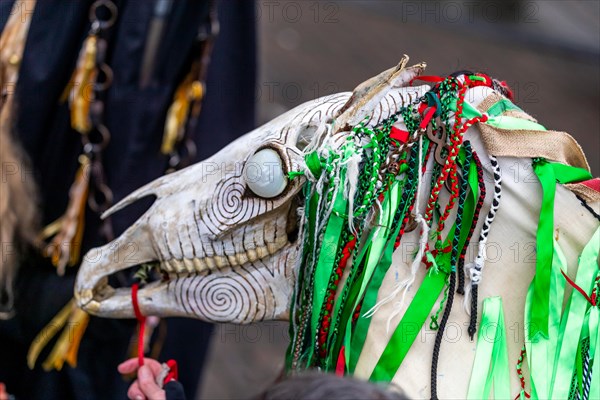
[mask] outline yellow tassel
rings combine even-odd
[[[65,214],[45,228],[42,233],[43,238],[48,238],[53,235],[54,236],[50,243],[46,246],[43,252],[44,256],[50,257],[52,263],[57,269],[57,273],[62,276],[67,265],[74,266],[79,262],[85,222],[85,213],[89,190],[90,170],[90,159],[84,156],[80,156],[80,166],[69,192],[69,202]]]
[[[42,365],[43,369],[47,371],[54,369],[61,370],[65,362],[72,367],[76,367],[78,350],[83,336],[89,322],[89,315],[77,307],[74,299],[71,299],[47,325],[40,332],[33,341],[29,349],[27,356],[27,363],[29,368],[33,369],[38,358],[41,352],[55,335],[62,329],[62,332],[51,352]]]
[[[86,134],[90,131],[92,126],[89,115],[90,105],[93,99],[93,89],[97,74],[96,60],[97,50],[97,35],[89,35],[86,39],[83,45],[77,62],[77,66],[69,83],[65,89],[61,97],[61,102],[64,102],[67,98],[70,100],[71,120],[71,124],[72,128],[81,133]]]
[[[177,142],[183,138],[185,125],[190,109],[190,103],[201,100],[204,94],[204,85],[199,81],[193,79],[193,74],[190,72],[178,87],[174,95],[174,99],[167,113],[163,138],[161,148],[161,152],[166,155],[172,153]]]
[[[62,332],[50,354],[41,366],[46,371],[51,371],[52,369],[61,370],[65,362],[73,368],[77,366],[77,356],[80,344],[88,324],[89,320],[89,315],[74,305],[66,327]]]
[[[77,357],[79,348],[81,341],[89,323],[90,317],[86,312],[78,308],[76,308],[69,322],[69,326],[73,327],[72,337],[70,334],[70,345],[65,357],[66,362],[72,367],[76,367],[77,363]]]

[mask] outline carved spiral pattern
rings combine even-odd
[[[230,319],[236,321],[246,321],[255,319],[255,310],[251,310],[251,304],[257,304],[258,300],[254,291],[247,281],[236,279],[236,275],[229,277],[221,277],[213,279],[206,279],[204,285],[198,285],[192,296],[196,299],[200,299],[199,305],[200,313],[216,321],[220,321]]]
[[[271,320],[287,312],[296,274],[297,258],[300,250],[298,246],[289,246],[266,261],[262,260],[242,266],[213,271],[209,275],[182,276],[169,282],[167,289],[170,297],[174,298],[179,309],[189,316],[208,321],[239,323],[244,324],[264,320]]]
[[[268,211],[272,208],[272,202],[261,199],[245,197],[246,187],[245,183],[241,177],[236,175],[232,175],[222,180],[217,187],[211,203],[208,208],[205,222],[212,233],[217,234],[231,226]]]
[[[228,271],[226,276],[219,273],[202,277],[196,277],[178,280],[174,288],[175,296],[188,314],[210,321],[219,322],[247,323],[264,318],[264,310],[260,314],[257,304],[265,304],[264,292],[254,286],[246,279],[234,271]]]

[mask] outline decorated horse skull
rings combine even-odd
[[[106,277],[129,267],[156,261],[168,279],[150,284],[140,291],[140,307],[144,313],[166,316],[187,316],[213,321],[243,323],[273,319],[286,319],[295,278],[301,240],[298,236],[298,204],[295,200],[303,185],[303,179],[289,179],[287,173],[303,169],[303,149],[318,131],[335,118],[338,125],[355,114],[373,113],[374,123],[395,112],[395,106],[416,99],[426,88],[403,87],[421,72],[425,65],[403,69],[406,63],[404,59],[399,66],[383,73],[357,90],[358,96],[352,98],[350,93],[337,94],[303,104],[233,142],[214,156],[189,168],[161,178],[136,191],[108,211],[109,215],[146,196],[156,196],[156,201],[148,211],[115,242],[91,251],[85,258],[77,280],[76,296],[81,307],[91,313],[108,317],[133,318],[130,292],[125,289],[115,290],[107,285]]]
[[[579,270],[592,271],[584,289],[591,299],[597,285],[598,234],[597,196],[585,157],[576,142],[564,132],[549,131],[505,98],[505,86],[483,75],[470,74],[432,80],[433,86],[411,86],[426,66],[406,67],[407,56],[399,65],[358,86],[353,93],[340,93],[303,104],[230,144],[211,158],[138,189],[107,212],[107,216],[146,196],[157,197],[150,209],[116,241],[88,253],[80,269],[74,291],[79,305],[86,311],[103,317],[130,318],[134,316],[130,289],[109,287],[109,275],[148,263],[158,268],[161,278],[142,287],[137,298],[142,314],[192,317],[210,321],[244,323],[272,319],[291,319],[295,332],[290,349],[290,368],[312,366],[400,384],[409,396],[461,398],[482,396],[493,376],[501,398],[532,391],[537,398],[560,397],[570,390],[548,378],[540,377],[539,348],[556,348],[556,360],[562,359],[564,332],[559,330],[561,317],[567,322],[569,310],[561,311],[565,295],[594,321],[597,306],[582,306],[559,271],[579,282]],[[509,361],[486,362],[486,340],[490,351],[513,363],[527,358],[533,384],[525,389],[516,373],[494,376],[494,362],[507,371]],[[588,343],[600,337],[593,325],[579,340]],[[560,304],[558,312],[540,313],[540,304]],[[463,306],[451,307],[454,298],[466,287]],[[562,289],[549,297],[549,283]],[[587,264],[577,263],[583,251]]]

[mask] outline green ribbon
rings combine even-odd
[[[592,355],[593,350],[600,348],[598,344],[598,324],[595,320],[598,313],[598,307],[590,307],[589,301],[574,289],[571,294],[563,315],[560,330],[557,346],[556,356],[553,363],[552,389],[548,396],[556,399],[568,398],[572,380],[576,367],[579,342],[583,332],[586,316],[589,312],[588,324],[590,333],[590,358],[594,357],[594,375],[597,379],[592,381],[592,389],[595,383],[596,391],[590,393],[598,393],[598,377],[600,373],[600,358],[597,353]],[[579,266],[574,284],[591,294],[598,271],[598,259],[600,244],[600,228],[598,228],[584,249],[579,259]],[[531,369],[536,378],[539,371]],[[526,324],[527,322],[527,309],[526,311]],[[592,349],[593,338],[595,341]]]
[[[516,109],[521,110],[509,101],[505,99],[501,104],[496,103],[487,111],[488,118],[485,124],[501,129],[512,130],[527,130],[546,131],[547,129],[542,125],[526,119],[500,115],[507,109]],[[471,119],[477,117],[481,117],[483,114],[478,110],[467,102],[463,102],[463,118]],[[455,99],[450,104],[450,109],[456,111],[457,100]],[[512,108],[509,103],[513,106]]]
[[[590,329],[590,360],[593,360],[592,363],[593,368],[592,373],[590,393],[594,395],[600,394],[600,310],[597,306],[590,309],[589,325]]]
[[[501,297],[490,297],[483,300],[483,308],[477,343],[476,352],[468,390],[467,399],[480,400],[489,398],[490,390],[493,382],[494,392],[494,399],[511,399],[507,338]]]
[[[344,187],[340,184],[334,196],[334,201],[333,210],[329,218],[322,241],[314,276],[313,311],[311,318],[312,335],[316,338],[321,310],[327,295],[330,277],[335,266],[336,256],[338,248],[340,244],[340,236],[345,223],[345,215],[347,208],[348,199],[344,196]],[[344,182],[346,171],[342,169],[339,176],[340,182]]]
[[[365,277],[361,284],[358,299],[362,298],[367,285],[376,267],[380,267],[381,257],[390,251],[390,247],[393,252],[393,245],[392,241],[395,241],[395,236],[391,233],[397,233],[391,231],[391,227],[395,213],[398,207],[400,181],[395,181],[390,190],[390,196],[389,201],[383,203],[384,217],[382,223],[384,227],[380,228],[375,237],[365,268]],[[391,263],[391,254],[384,258]],[[399,225],[395,231],[399,232]],[[386,249],[386,242],[388,245]]]
[[[546,399],[550,398],[551,384],[554,374],[552,366],[556,356],[559,337],[561,314],[565,288],[565,280],[561,272],[567,268],[566,259],[558,243],[554,242],[554,246],[549,246],[552,253],[552,264],[549,269],[550,275],[549,287],[547,292],[548,306],[548,336],[538,335],[532,340],[525,343],[529,369],[536,373],[531,375],[531,381],[532,395],[536,398]],[[528,316],[534,304],[533,286],[530,286],[527,293],[525,311],[525,331],[529,338],[531,331],[536,329],[536,325]]]
[[[586,170],[557,163],[548,162],[542,159],[536,159],[533,164],[534,170],[542,186],[543,196],[537,232],[536,259],[536,273],[533,280],[533,295],[531,311],[531,324],[528,338],[532,340],[538,334],[548,338],[548,318],[549,302],[550,274],[552,262],[553,248],[554,210],[554,202],[556,186],[556,182],[567,183],[591,179],[591,174]]]
[[[343,343],[345,351],[346,369],[349,370],[350,357],[353,328],[353,316],[368,287],[372,287],[373,275],[379,275],[379,271],[387,271],[391,264],[395,241],[401,227],[399,223],[393,233],[391,228],[400,205],[400,198],[405,188],[405,181],[392,180],[384,196],[381,216],[379,220],[379,227],[370,231],[368,238],[357,255],[352,261],[353,268],[361,271],[355,276],[350,276],[345,284],[348,288],[345,304],[341,304],[342,294],[336,301],[332,326],[338,326],[337,333],[330,329],[329,345],[333,347],[326,364],[328,370],[337,365],[337,359]],[[422,153],[426,154],[429,148],[429,141],[425,139],[423,145]],[[408,168],[407,163],[403,163],[399,172],[404,173]],[[409,198],[412,198],[416,185],[411,185]],[[405,204],[401,214],[403,219],[409,204]],[[415,174],[419,166],[414,166]],[[336,325],[338,317],[340,322]]]
[[[402,226],[400,222],[393,233],[388,236],[388,240],[380,260],[369,279],[363,279],[361,284],[360,295],[356,299],[352,309],[355,310],[362,298],[362,308],[363,312],[372,308],[376,303],[379,290],[384,278],[392,263],[395,241],[399,234]],[[371,319],[360,315],[353,330],[352,327],[352,320],[348,320],[346,330],[345,345],[346,367],[349,372],[353,373],[365,342]],[[402,221],[408,211],[410,204],[409,200],[404,205],[399,220]],[[413,198],[417,185],[413,184],[406,198],[411,199]],[[424,154],[426,154],[429,148],[429,142],[425,141],[423,147]],[[415,177],[420,166],[415,164],[413,171]],[[402,187],[398,186],[398,197],[402,191],[406,189],[404,185]],[[408,169],[408,164],[401,164],[405,169],[402,173]],[[394,208],[396,211],[400,204],[396,203]]]
[[[369,234],[368,246],[363,246],[362,251],[353,262],[353,265],[357,266],[361,263],[366,251],[367,260],[360,276],[355,278],[354,282],[347,282],[346,285],[350,284],[348,296],[344,305],[341,304],[342,296],[338,296],[335,306],[331,326],[336,326],[336,322],[341,308],[343,308],[340,317],[340,325],[335,343],[332,343],[333,351],[329,353],[333,358],[327,361],[327,365],[331,367],[335,367],[340,349],[346,335],[350,335],[351,331],[347,329],[348,323],[352,323],[352,315],[356,301],[362,294],[363,282],[369,280],[376,266],[381,258],[385,244],[390,236],[391,225],[393,221],[393,217],[398,206],[398,194],[400,186],[400,181],[395,181],[386,193],[382,206],[382,213],[380,219],[380,227]],[[334,330],[330,329],[330,337]]]
[[[548,130],[543,126],[535,122],[526,119],[507,116],[498,116],[496,117],[489,117],[485,124],[492,126],[496,128],[508,130],[524,130],[543,131]]]
[[[420,286],[414,298],[386,346],[369,379],[371,381],[391,381],[396,372],[402,363],[419,332],[436,302],[446,283],[448,273],[440,268],[438,273],[433,273],[433,267],[432,267]]]
[[[507,111],[517,111],[522,112],[524,111],[509,100],[505,98],[502,98],[491,106],[486,112],[491,116],[498,116],[502,114]]]
[[[361,285],[361,297],[364,293],[362,311],[368,310],[374,306],[377,300],[377,294],[385,276],[391,265],[394,250],[395,240],[399,234],[402,224],[399,223],[392,235],[391,234],[380,262],[375,269],[369,282],[363,280],[363,285]],[[347,328],[346,349],[346,356],[348,371],[353,374],[361,351],[364,345],[371,319],[361,315],[358,319],[354,330],[351,329],[351,322],[350,320]],[[404,218],[409,206],[408,202],[404,206],[400,220]],[[415,188],[414,186],[407,198],[412,198]]]
[[[322,167],[320,158],[317,151],[313,151],[305,156],[305,162],[307,167],[313,175],[315,177],[317,177],[321,175],[322,171]]]
[[[407,354],[446,284],[447,278],[451,270],[450,260],[451,252],[439,252],[434,259],[429,252],[428,257],[434,264],[426,275],[400,322],[396,328],[370,376],[369,381],[391,381]],[[471,190],[465,202],[463,222],[464,226],[470,226],[474,217],[475,194],[477,190],[477,172],[475,163],[471,163],[468,179]],[[459,248],[464,247],[468,234],[468,229],[463,229],[459,242]],[[453,226],[447,236],[443,247],[447,247],[452,241],[456,226]]]

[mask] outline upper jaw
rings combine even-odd
[[[154,261],[156,256],[150,244],[150,238],[145,235],[143,230],[136,228],[142,224],[138,221],[127,230],[119,239],[101,247],[90,250],[84,257],[78,272],[75,283],[74,296],[79,307],[92,314],[103,316],[108,312],[107,316],[119,318],[126,318],[133,317],[133,310],[130,305],[125,304],[117,309],[109,308],[111,301],[122,289],[114,289],[108,285],[108,277],[127,268]],[[132,246],[137,248],[135,255],[128,258],[129,250]]]

